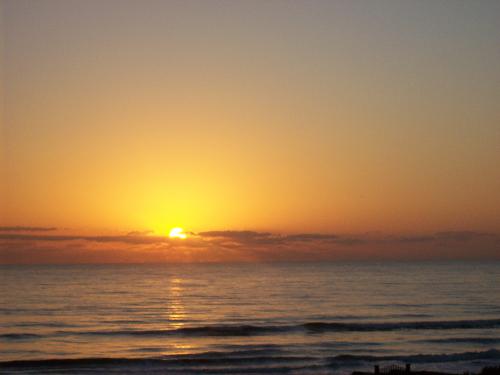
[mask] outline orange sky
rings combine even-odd
[[[500,4],[493,2],[406,3],[389,1],[359,3],[322,1],[300,2],[164,1],[1,1],[1,60],[2,78],[0,226],[51,227],[94,235],[152,230],[154,235],[163,235],[176,225],[196,233],[217,230],[248,230],[284,235],[292,233],[354,234],[379,232],[389,235],[431,235],[445,231],[500,233],[500,115],[498,104],[500,93]]]

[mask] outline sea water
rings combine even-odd
[[[241,373],[344,374],[356,370],[372,370],[375,364],[384,365],[410,363],[413,369],[436,370],[454,372],[477,371],[483,366],[500,364],[500,263],[429,262],[425,263],[357,263],[228,264],[206,265],[110,265],[0,266],[0,372],[11,373],[135,373],[172,373],[176,374]]]

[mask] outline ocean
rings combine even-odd
[[[73,373],[264,374],[268,373],[307,374],[347,374],[355,370],[372,371],[374,365],[411,364],[413,369],[456,372],[477,371],[486,365],[500,365],[500,263],[431,262],[423,263],[356,263],[227,264],[207,265],[92,265],[0,266],[0,373]]]

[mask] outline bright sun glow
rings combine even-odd
[[[169,234],[169,237],[172,238],[186,239],[187,235],[184,233],[182,228],[176,227],[177,228],[172,228]]]

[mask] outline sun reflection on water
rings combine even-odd
[[[184,327],[185,325],[186,312],[184,304],[182,300],[182,294],[183,290],[181,278],[173,277],[170,282],[168,289],[168,298],[167,315],[168,325],[169,329],[178,329]]]

